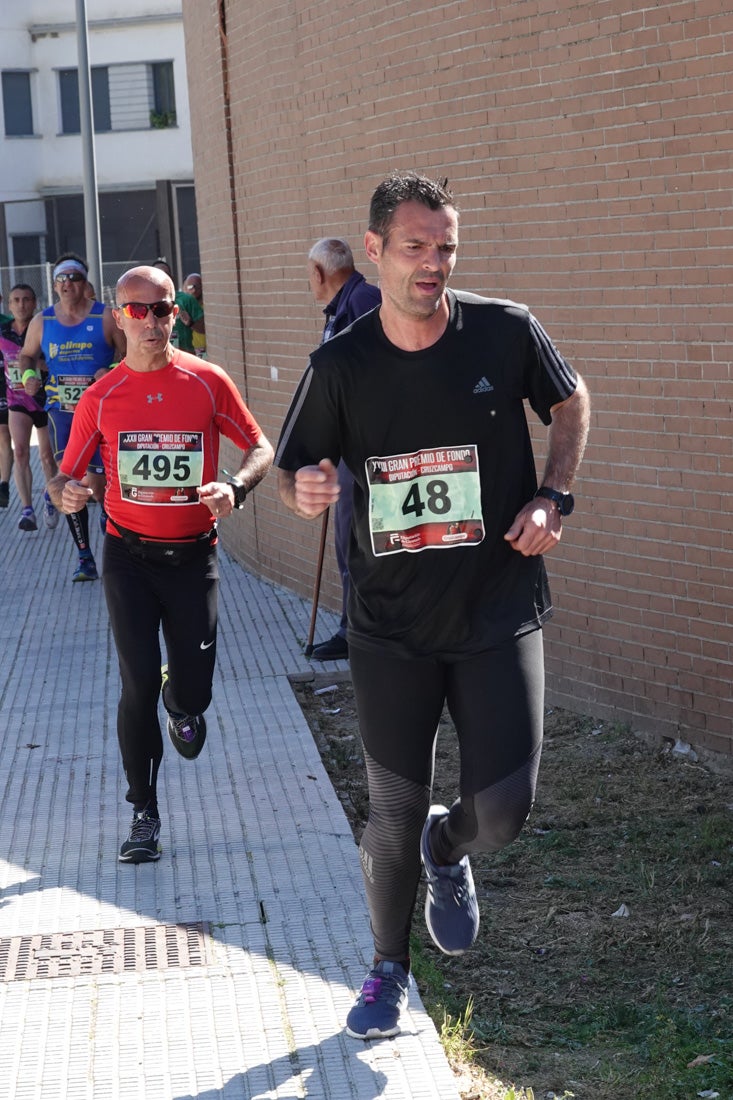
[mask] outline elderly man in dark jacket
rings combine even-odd
[[[354,320],[381,304],[381,294],[378,288],[368,283],[365,278],[355,267],[351,248],[345,240],[338,238],[322,238],[313,245],[308,256],[309,281],[316,303],[324,305],[325,322],[322,343],[344,331]],[[353,479],[342,461],[337,468],[341,490],[338,502],[334,507],[335,551],[343,589],[342,617],[338,630],[330,639],[316,646],[311,655],[313,659],[323,661],[348,658],[348,646],[346,637],[349,578],[347,560],[352,510]]]

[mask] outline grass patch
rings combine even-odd
[[[432,944],[421,917],[424,894],[418,897],[412,943],[413,965],[420,992],[457,1070],[464,1100],[561,1100],[693,1100],[700,1094],[733,1100],[733,919],[733,798],[729,778],[636,737],[631,730],[552,709],[546,716],[546,737],[536,805],[518,840],[498,854],[471,859],[482,913],[479,941],[468,955],[444,957]],[[365,778],[350,683],[339,683],[325,705],[308,684],[295,689],[357,839],[367,813]],[[454,731],[447,716],[442,720],[437,749],[434,799],[449,804],[455,798],[458,765]]]

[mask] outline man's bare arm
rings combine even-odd
[[[265,477],[272,465],[274,457],[274,449],[265,436],[261,435],[257,443],[243,454],[240,467],[235,476],[241,483],[249,493]]]
[[[562,492],[568,491],[578,470],[586,445],[590,416],[590,399],[584,381],[578,376],[576,390],[570,397],[551,408],[552,420],[549,430],[548,454],[541,484]],[[559,543],[562,533],[562,519],[557,504],[542,497],[535,497],[524,505],[503,537],[515,550],[527,557],[549,553]]]
[[[549,442],[547,459],[541,484],[566,492],[571,486],[581,462],[587,441],[590,419],[590,397],[584,381],[578,376],[576,391],[571,396],[551,409],[552,421],[549,430]]]
[[[43,329],[43,319],[41,314],[37,314],[32,319],[26,331],[23,348],[18,360],[21,377],[28,371],[36,372],[38,362],[41,352],[41,341]],[[41,384],[40,377],[36,374],[35,378],[30,378],[23,384],[27,393],[32,396],[37,392]]]

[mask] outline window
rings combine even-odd
[[[153,104],[151,112],[151,126],[164,127],[176,124],[176,114],[173,63],[169,61],[152,63],[150,67],[152,76]]]
[[[80,133],[80,111],[77,69],[59,70],[59,85],[61,112],[61,132],[65,134]],[[95,132],[102,132],[111,130],[111,121],[108,66],[96,66],[91,68],[91,76],[93,115]]]
[[[30,79],[30,71],[2,71],[2,91],[5,132],[6,136],[27,136],[33,134],[33,121]]]
[[[16,234],[11,237],[13,263],[15,267],[39,266],[43,261],[41,236],[37,234]]]
[[[177,126],[173,61],[126,63],[92,67],[91,73],[94,128],[97,133],[151,128],[162,129]],[[61,118],[61,133],[66,134],[78,134],[80,130],[80,114],[77,69],[62,69],[58,71]]]

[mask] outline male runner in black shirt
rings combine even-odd
[[[458,246],[458,212],[447,186],[409,173],[385,179],[372,198],[365,253],[378,266],[382,305],[314,352],[286,419],[276,457],[282,499],[297,514],[312,519],[338,498],[336,465],[341,458],[355,477],[350,560],[349,655],[368,772],[370,809],[360,853],[375,945],[375,962],[347,1019],[347,1033],[364,1040],[397,1034],[409,983],[409,934],[422,860],[427,879],[426,921],[434,942],[447,954],[460,954],[472,946],[478,931],[479,915],[468,855],[501,849],[518,835],[533,802],[542,743],[544,674],[541,627],[552,611],[542,555],[555,547],[574,504],[569,491],[583,453],[589,423],[589,398],[584,384],[525,306],[447,289]],[[445,702],[454,720],[461,751],[460,793],[451,808],[430,805],[435,735]],[[524,407],[525,398],[548,429],[548,454],[539,490]]]

